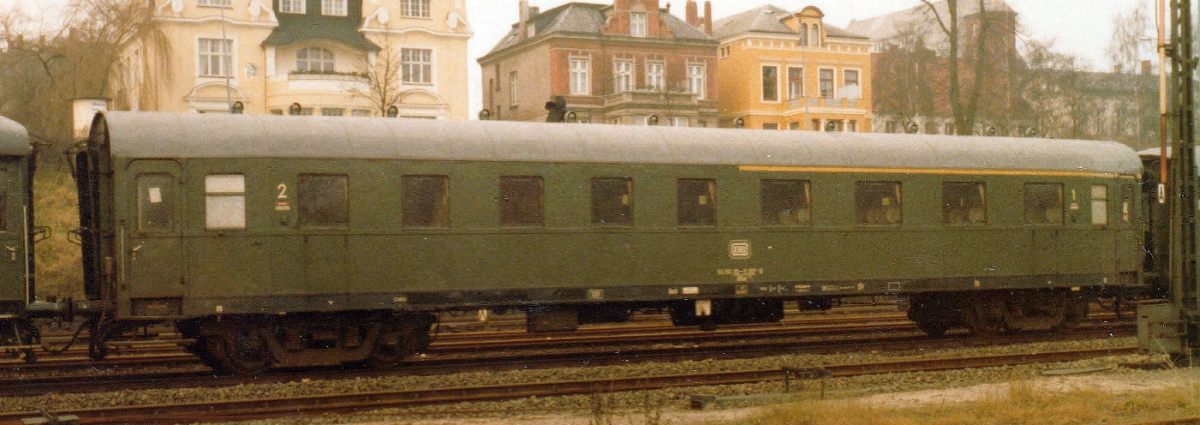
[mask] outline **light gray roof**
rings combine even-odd
[[[904,10],[861,20],[851,21],[847,27],[849,31],[866,36],[875,42],[890,40],[908,31],[916,31],[924,37],[924,45],[933,48],[940,48],[944,45],[948,45],[946,37],[939,27],[935,17],[924,3]],[[978,1],[959,1],[958,15],[962,18],[979,13]],[[995,11],[1011,13],[1016,13],[1004,0],[986,0],[983,7],[990,12]],[[949,17],[947,0],[942,0],[934,3],[938,15],[945,19]]]
[[[553,33],[578,34],[597,36],[602,36],[601,30],[607,23],[606,15],[613,7],[609,5],[573,2],[562,5],[530,17],[530,23],[535,29],[535,37]],[[690,25],[672,14],[662,11],[660,15],[676,39],[707,41],[714,39],[703,31]],[[510,30],[488,54],[500,51],[517,45],[523,41],[518,32],[518,26],[514,24]]]
[[[11,156],[25,156],[32,154],[32,146],[26,128],[18,123],[0,115],[0,155]]]
[[[795,31],[782,22],[782,19],[792,15],[792,13],[773,5],[768,4],[745,11],[719,20],[714,22],[713,37],[720,39],[749,32],[772,33],[795,34]],[[825,23],[825,33],[831,37],[867,39],[867,37]]]
[[[1133,150],[1116,142],[942,136],[686,128],[579,124],[330,117],[307,117],[119,112],[105,112],[114,158],[229,158],[238,157],[404,159],[486,161],[739,165],[1012,170],[1048,170],[1140,175],[1141,164]]]

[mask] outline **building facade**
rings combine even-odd
[[[121,60],[110,77],[115,109],[182,112],[229,112],[342,116],[397,116],[443,119],[467,119],[468,112],[467,42],[472,34],[462,0],[150,0],[146,29],[122,44]]]
[[[719,60],[720,90],[720,121],[722,126],[777,130],[870,132],[873,124],[871,88],[872,64],[870,57],[870,44],[866,38],[827,24],[823,21],[824,14],[816,7],[808,7],[798,12],[790,12],[768,4],[720,20],[715,25],[714,35],[720,40]]]
[[[528,121],[543,121],[547,115],[545,104],[549,100],[562,95],[575,120],[593,123],[717,127],[717,43],[708,33],[711,28],[711,10],[701,19],[696,1],[687,1],[687,21],[679,19],[655,0],[615,0],[612,5],[569,3],[543,12],[522,0],[519,5],[521,19],[495,47],[478,61],[482,69],[483,105],[488,119]]]

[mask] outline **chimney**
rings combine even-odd
[[[528,4],[527,0],[519,0],[518,33],[518,38],[522,40],[526,38],[527,32],[528,10],[529,12]]]
[[[1152,64],[1150,60],[1143,60],[1141,63],[1141,71],[1142,75],[1152,75]]]
[[[698,6],[695,0],[688,0],[686,4],[686,22],[693,27],[700,28],[702,24],[698,15]]]
[[[706,0],[705,4],[704,25],[704,30],[706,34],[711,35],[713,31],[712,16],[712,5],[710,0]]]

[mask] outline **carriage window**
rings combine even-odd
[[[1025,185],[1025,223],[1030,224],[1042,224],[1061,225],[1063,221],[1063,188],[1061,184],[1033,183]]]
[[[715,198],[716,184],[715,180],[707,179],[678,179],[677,184],[677,210],[678,224],[685,226],[716,226],[715,209]]]
[[[761,180],[761,216],[763,224],[788,226],[797,225],[806,225],[811,223],[811,185],[809,181],[799,180]]]
[[[618,178],[592,178],[592,223],[600,225],[631,225],[633,221],[632,178],[616,177]]]
[[[297,193],[299,210],[299,223],[303,226],[320,226],[343,225],[349,222],[348,186],[348,175],[327,175],[301,174],[299,180],[299,184]]]
[[[1121,198],[1122,202],[1121,213],[1121,222],[1125,224],[1133,224],[1134,202],[1134,185],[1124,184],[1121,187]]]
[[[861,181],[856,183],[856,215],[858,224],[877,225],[899,225],[902,221],[902,209],[901,186],[900,182],[865,182]]]
[[[958,182],[948,182],[942,184],[943,218],[943,224],[962,225],[981,225],[987,223],[986,196],[986,185],[982,183]]]
[[[404,176],[402,184],[402,226],[407,227],[440,227],[444,228],[450,226],[449,211],[449,185],[447,176]]]
[[[500,221],[502,226],[539,226],[544,224],[544,206],[543,202],[544,190],[544,185],[542,177],[500,177]]]
[[[138,196],[138,219],[140,231],[171,230],[173,223],[173,201],[172,197],[173,179],[170,175],[162,174],[146,174],[137,176]]]
[[[236,174],[226,175],[207,175],[205,179],[205,188],[206,196],[205,205],[206,217],[206,229],[221,230],[245,229],[246,225],[245,202],[245,180],[244,175]]]
[[[1092,224],[1101,226],[1108,224],[1108,189],[1107,185],[1093,185],[1091,189],[1091,202]]]

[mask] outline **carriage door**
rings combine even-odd
[[[121,231],[128,236],[123,246],[128,266],[125,284],[133,303],[134,315],[167,315],[179,308],[178,300],[183,294],[183,279],[185,272],[181,234],[181,219],[183,194],[180,167],[175,161],[137,161],[130,165],[130,175],[134,176],[129,216],[135,220],[123,222]]]
[[[28,242],[26,228],[32,223],[26,223],[24,198],[27,192],[22,186],[22,160],[15,157],[0,157],[0,257],[0,294],[0,301],[26,301],[28,287],[26,253]]]

